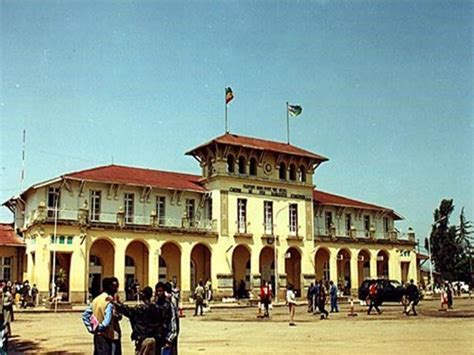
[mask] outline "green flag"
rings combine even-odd
[[[302,112],[302,107],[298,105],[288,105],[288,113],[293,117],[300,115]]]

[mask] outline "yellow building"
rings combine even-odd
[[[60,276],[57,283],[71,302],[85,302],[89,294],[98,294],[102,277],[115,275],[120,281],[123,293],[135,279],[142,285],[154,285],[157,281],[176,278],[185,296],[190,294],[198,281],[211,279],[216,297],[231,296],[242,280],[248,289],[256,292],[263,279],[275,283],[275,274],[280,294],[290,282],[300,291],[316,279],[334,280],[348,293],[354,293],[365,277],[383,277],[404,282],[410,278],[417,279],[417,271],[414,233],[403,239],[393,225],[402,218],[391,209],[315,190],[313,179],[315,171],[327,158],[288,144],[229,134],[225,134],[186,153],[197,160],[203,172],[199,176],[179,173],[112,165],[67,174],[30,187],[18,197],[4,203],[14,212],[15,224],[26,241],[26,278],[37,284],[40,292],[49,292],[53,267]]]

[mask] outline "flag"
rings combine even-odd
[[[229,87],[228,86],[225,90],[225,100],[226,104],[230,103],[230,101],[232,101],[234,97],[232,89]]]
[[[288,113],[293,117],[300,115],[302,112],[302,107],[298,105],[288,105]]]

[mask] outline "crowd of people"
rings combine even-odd
[[[94,354],[118,355],[122,354],[121,346],[122,336],[120,325],[123,315],[130,320],[132,331],[131,338],[135,346],[135,353],[140,355],[167,354],[178,354],[179,316],[178,312],[179,290],[174,280],[167,283],[158,282],[154,290],[148,286],[142,289],[139,296],[141,303],[135,306],[123,305],[117,294],[119,283],[116,277],[102,279],[102,288],[103,292],[93,299],[92,303],[87,307],[82,316],[83,322],[89,332],[93,334]]]

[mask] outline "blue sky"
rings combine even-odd
[[[463,205],[470,220],[474,219],[473,168],[474,118],[473,3],[466,1],[225,1],[19,1],[3,0],[0,4],[1,39],[0,136],[0,198],[3,202],[20,190],[22,127],[27,129],[25,187],[62,173],[112,163],[194,173],[200,173],[196,162],[183,152],[224,132],[224,87],[231,86],[236,97],[229,107],[229,126],[233,133],[286,141],[285,101],[303,105],[303,114],[291,121],[292,143],[331,158],[317,170],[315,181],[319,189],[394,208],[407,219],[398,225],[404,232],[411,225],[420,238],[429,232],[433,212],[442,198],[454,198],[456,219]],[[0,220],[11,221],[9,210],[1,208]]]

